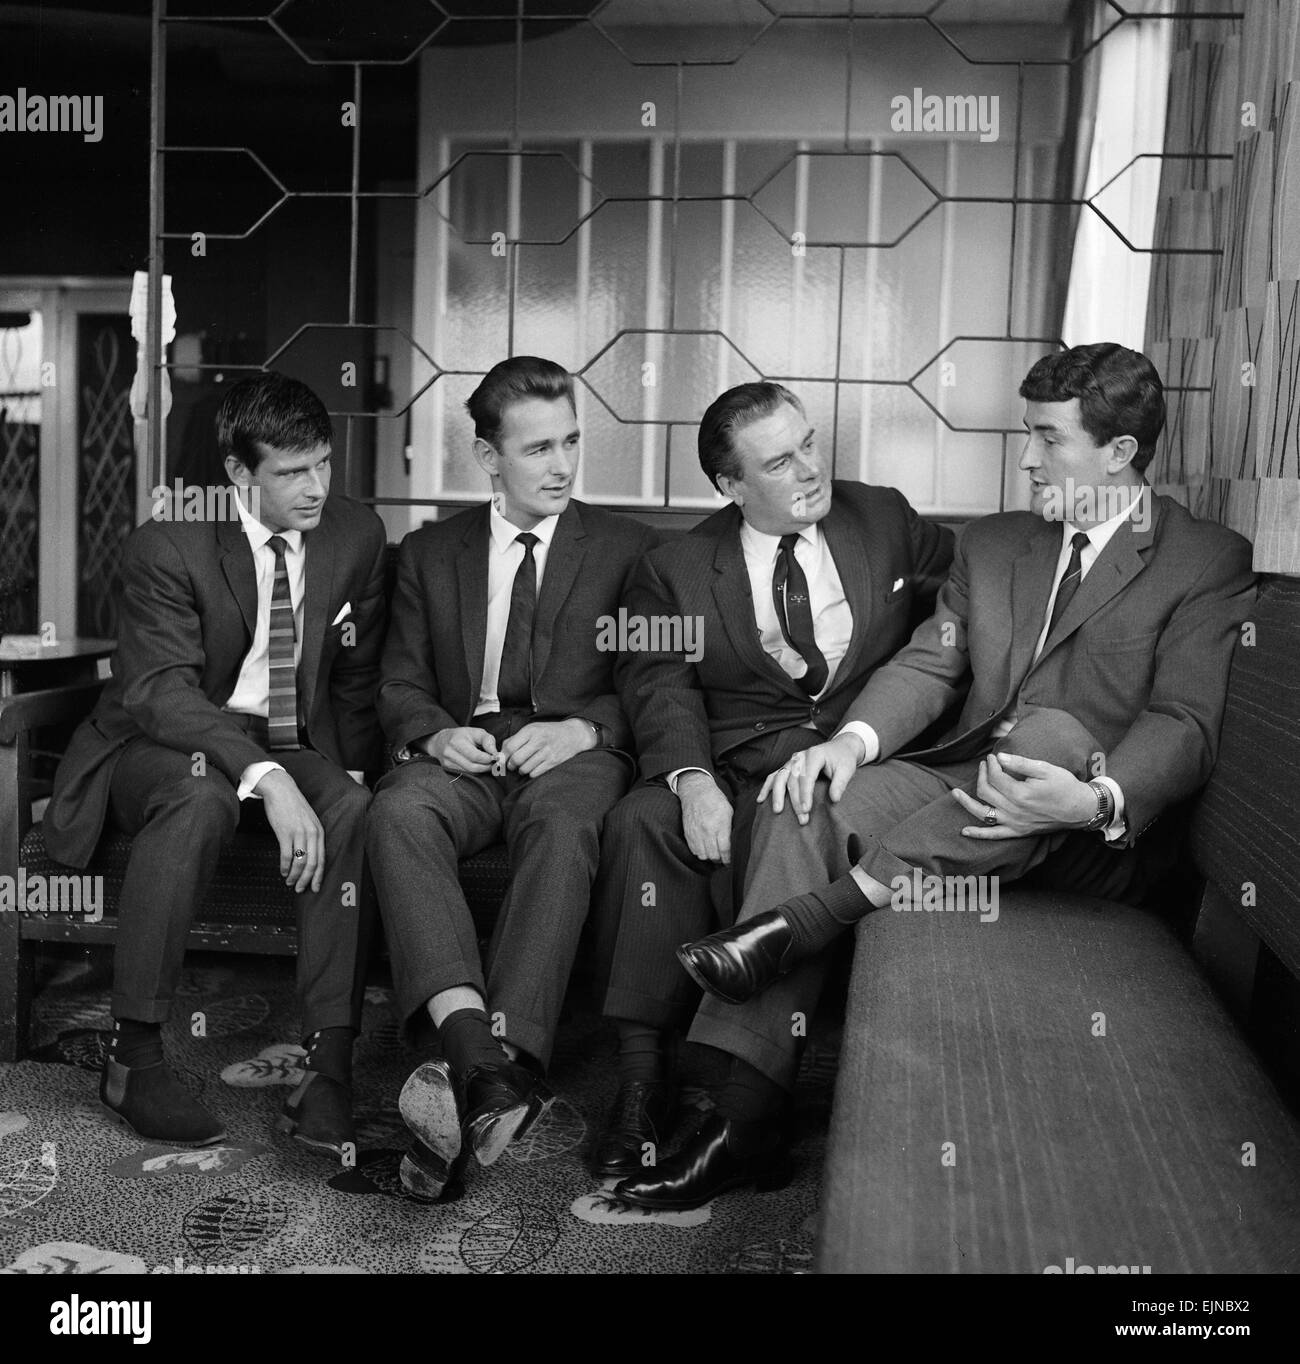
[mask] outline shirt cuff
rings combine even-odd
[[[865,752],[864,757],[859,761],[859,766],[866,765],[876,760],[880,753],[880,744],[878,736],[873,727],[862,721],[851,721],[844,724],[834,737],[838,738],[842,734],[856,735],[863,743]]]
[[[689,772],[698,771],[703,772],[707,775],[711,775],[706,769],[695,767],[684,767],[675,770],[668,775],[667,780],[668,789],[676,796],[678,782],[682,776]]]
[[[1111,821],[1102,831],[1106,842],[1115,842],[1126,832],[1127,826],[1124,817],[1124,798],[1122,790],[1114,779],[1107,776],[1100,776],[1094,779],[1105,785],[1111,793],[1114,803],[1114,813]]]
[[[266,773],[273,770],[284,770],[281,764],[271,761],[254,762],[244,769],[237,791],[237,797],[241,802],[250,798],[261,800],[261,796],[255,794],[254,788]]]

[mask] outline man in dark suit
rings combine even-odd
[[[643,560],[626,593],[628,619],[690,622],[697,647],[691,652],[661,640],[621,655],[617,675],[633,726],[643,779],[607,820],[595,898],[608,987],[603,1009],[620,1027],[620,1089],[591,1156],[598,1174],[625,1174],[641,1168],[648,1147],[661,1145],[673,1112],[672,1066],[663,1053],[675,1030],[690,1020],[698,994],[674,962],[675,947],[704,933],[715,919],[714,894],[726,899],[728,864],[742,864],[759,783],[791,756],[833,733],[866,678],[905,642],[915,622],[928,612],[952,558],[952,533],[920,519],[897,490],[833,480],[797,396],[775,383],[750,383],[726,391],[706,411],[697,437],[701,467],[732,504]],[[737,1061],[723,1103],[762,1080]]]
[[[1203,786],[1214,763],[1233,647],[1255,594],[1249,543],[1221,526],[1193,519],[1178,503],[1155,493],[1143,478],[1165,418],[1162,383],[1146,356],[1105,342],[1050,355],[1034,365],[1020,388],[1029,436],[1020,464],[1032,479],[1032,510],[987,517],[967,527],[934,613],[899,654],[867,682],[834,738],[786,763],[763,787],[772,807],[757,818],[744,908],[735,928],[686,945],[679,956],[687,972],[709,992],[689,1036],[746,1060],[765,1076],[766,1087],[737,1121],[711,1120],[685,1149],[616,1191],[631,1203],[654,1208],[690,1208],[739,1183],[779,1183],[788,1162],[782,1112],[797,1069],[800,1031],[791,1019],[811,1017],[823,981],[828,947],[871,909],[979,908],[986,923],[997,917],[997,884],[1019,878],[1049,857],[1066,858],[1085,888],[1132,900],[1140,889],[1141,855],[1134,845],[1163,811]],[[963,696],[960,717],[938,744],[891,758]]]
[[[442,1057],[419,1066],[402,1089],[400,1107],[415,1140],[400,1169],[403,1184],[416,1198],[437,1199],[462,1148],[487,1166],[543,1113],[552,1096],[544,1081],[561,1003],[588,908],[604,817],[631,781],[630,730],[613,683],[614,618],[629,571],[655,538],[649,528],[571,499],[580,442],[571,375],[551,361],[522,355],[495,365],[469,399],[475,458],[492,480],[492,501],[405,537],[377,706],[398,765],[378,786],[369,822],[368,848],[389,942],[400,1009],[410,1024],[436,1026]],[[456,874],[458,861],[504,837],[512,874],[483,971],[475,928]]]
[[[120,898],[113,995],[114,1032],[101,1086],[102,1104],[138,1137],[175,1144],[205,1145],[224,1136],[220,1123],[175,1080],[162,1057],[161,1024],[168,1018],[192,916],[241,817],[263,818],[280,845],[280,872],[298,894],[298,984],[307,1054],[304,1079],[288,1098],[279,1126],[313,1149],[343,1155],[356,1146],[351,1114],[351,1048],[359,1021],[362,981],[360,897],[367,793],[361,773],[378,765],[379,736],[373,702],[384,623],[383,525],[371,511],[329,492],[332,427],[324,405],[304,384],[270,372],[232,386],[217,413],[217,434],[236,495],[219,503],[216,519],[179,520],[194,507],[174,505],[125,541],[118,641],[110,679],[92,715],[78,728],[60,765],[44,826],[52,855],[73,866],[86,865],[107,821],[135,836]]]

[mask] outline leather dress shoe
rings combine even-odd
[[[618,1183],[611,1195],[622,1202],[653,1210],[687,1210],[700,1207],[725,1191],[753,1183],[760,1192],[786,1187],[794,1172],[784,1120],[745,1122],[713,1113],[703,1122],[694,1138],[680,1151],[659,1163],[655,1168]]]
[[[355,1159],[357,1145],[352,1113],[352,1089],[323,1072],[307,1069],[297,1086],[291,1091],[275,1124],[276,1131],[291,1136],[302,1145],[316,1152],[342,1159],[349,1154]]]
[[[411,1197],[424,1202],[439,1201],[457,1169],[462,1151],[462,1131],[451,1066],[444,1059],[422,1063],[407,1079],[399,1097],[399,1111],[413,1138],[411,1146],[402,1158],[399,1173],[403,1188]]]
[[[590,1160],[592,1171],[602,1176],[630,1176],[645,1169],[644,1158],[646,1143],[652,1144],[657,1152],[662,1149],[670,1130],[675,1104],[670,1085],[666,1082],[629,1081],[620,1085],[604,1127],[593,1146]]]
[[[461,1130],[463,1142],[482,1166],[490,1166],[512,1141],[520,1137],[544,1115],[555,1097],[545,1082],[524,1066],[503,1056],[501,1061],[475,1065],[461,1078],[460,1093]]]
[[[206,1146],[222,1140],[226,1135],[221,1123],[181,1085],[164,1062],[142,1067],[128,1067],[107,1056],[101,1077],[100,1092],[101,1105],[115,1122],[142,1139],[178,1146]]]
[[[779,909],[773,909],[754,916],[728,929],[712,934],[678,949],[678,959],[691,978],[707,992],[729,1003],[744,1003],[790,971],[799,962],[793,948],[793,933]]]

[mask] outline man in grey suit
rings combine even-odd
[[[366,842],[390,945],[399,1006],[409,1025],[435,1025],[442,1056],[418,1067],[404,1087],[399,1105],[415,1140],[400,1169],[407,1191],[427,1201],[438,1198],[462,1149],[487,1166],[543,1113],[552,1096],[544,1081],[561,1003],[589,903],[603,819],[631,781],[630,730],[613,683],[612,619],[630,569],[655,540],[651,529],[571,499],[580,443],[571,376],[549,360],[524,356],[503,361],[489,372],[466,404],[475,426],[474,457],[492,480],[492,502],[409,534],[403,543],[377,707],[397,764],[376,790]],[[512,872],[483,972],[473,922],[457,877],[457,861],[504,837]]]
[[[216,415],[217,436],[239,502],[228,520],[154,520],[136,529],[123,547],[123,586],[113,675],[90,717],[76,730],[58,770],[44,826],[51,855],[74,866],[86,866],[107,823],[134,836],[119,903],[113,998],[114,1031],[101,1087],[101,1102],[119,1123],[146,1140],[197,1146],[221,1140],[224,1128],[174,1077],[164,1061],[160,1029],[171,1009],[191,918],[241,817],[268,826],[280,845],[280,873],[298,895],[298,980],[307,1058],[304,1079],[287,1100],[279,1127],[313,1150],[340,1158],[356,1151],[351,1104],[351,1053],[360,1018],[367,926],[361,892],[367,793],[361,775],[378,768],[380,739],[373,701],[385,618],[383,524],[371,510],[330,492],[331,419],[320,399],[297,380],[269,372],[230,386]]]
[[[692,622],[695,650],[685,651],[662,639],[620,655],[617,678],[632,721],[643,778],[607,820],[594,903],[608,988],[603,1009],[619,1023],[621,1088],[591,1157],[596,1172],[608,1175],[640,1170],[648,1146],[661,1147],[674,1110],[670,1042],[692,1014],[699,994],[677,966],[674,949],[731,916],[727,865],[742,864],[759,785],[785,759],[833,734],[865,679],[905,642],[915,622],[927,615],[952,558],[952,533],[920,519],[897,490],[832,479],[828,461],[796,395],[771,382],[743,384],[720,395],[703,415],[698,438],[700,465],[730,502],[683,537],[645,556],[628,588],[629,619]],[[764,1078],[737,1064],[724,1101],[740,1103]]]
[[[1072,872],[1117,898],[1130,899],[1141,886],[1139,840],[1167,807],[1195,793],[1213,768],[1233,649],[1255,594],[1250,545],[1155,492],[1143,477],[1165,419],[1161,379],[1147,357],[1109,342],[1049,355],[1033,366],[1021,386],[1028,437],[1020,464],[1032,480],[1032,509],[989,516],[966,527],[933,615],[896,656],[869,679],[832,738],[786,762],[764,783],[744,904],[736,926],[685,945],[678,954],[685,971],[709,992],[689,1035],[742,1061],[766,1077],[767,1095],[737,1120],[710,1120],[685,1148],[617,1189],[618,1197],[647,1208],[689,1209],[738,1184],[779,1182],[789,1165],[783,1108],[794,1081],[802,1032],[791,1025],[815,1009],[830,947],[873,908],[920,910],[943,906],[954,875],[991,915],[992,889],[1068,852]],[[904,750],[957,699],[962,709],[938,743]]]

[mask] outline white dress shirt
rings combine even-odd
[[[514,580],[525,553],[524,546],[516,542],[521,530],[500,514],[494,502],[490,507],[490,529],[488,559],[488,598],[482,680],[475,715],[499,712],[501,708],[497,694],[501,658],[509,615]],[[550,547],[558,524],[558,514],[543,518],[531,531],[539,541],[531,548],[536,570],[536,591],[540,594]]]
[[[793,552],[808,581],[815,640],[827,663],[827,680],[817,697],[829,690],[850,643],[854,619],[829,545],[818,522],[801,528]],[[773,580],[782,537],[758,531],[746,521],[741,525],[740,538],[750,585],[759,644],[789,676],[797,680],[807,672],[807,663],[783,636],[773,597]],[[704,769],[680,768],[668,775],[668,786],[676,794],[678,778],[687,771]]]
[[[1142,501],[1140,493],[1128,507],[1107,521],[1086,529],[1067,521],[1063,523],[1062,542],[1055,569],[1052,589],[1032,659],[1036,662],[1045,644],[1055,600],[1072,554],[1071,541],[1076,533],[1083,531],[1089,540],[1080,551],[1081,584],[1100,554],[1123,523],[1133,516]],[[1104,783],[1111,792],[1115,806],[1112,820],[1102,831],[1108,842],[1119,838],[1125,830],[1123,793],[1117,782],[1109,776],[1100,775],[1093,779]],[[874,761],[879,755],[879,740],[874,728],[865,722],[853,721],[845,725],[839,732],[856,734],[864,743],[865,753],[859,765]],[[1000,722],[990,736],[994,742],[1006,736],[1016,725],[1016,716],[1009,716]]]

